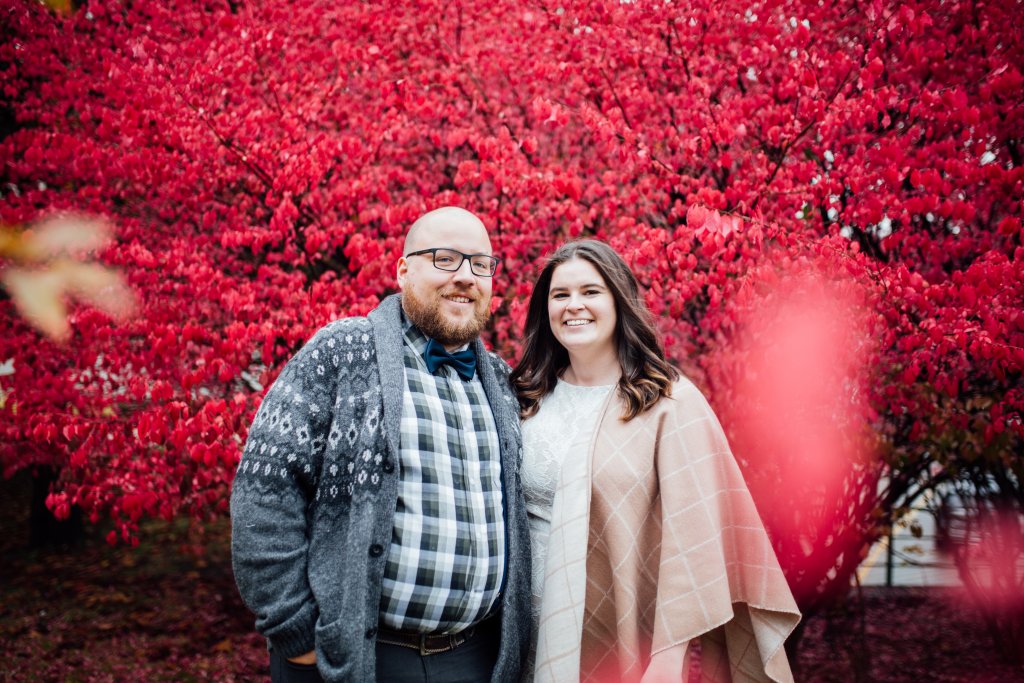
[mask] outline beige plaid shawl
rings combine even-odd
[[[588,461],[565,461],[555,498],[541,610],[535,681],[561,683],[578,680],[639,681],[652,654],[700,639],[702,680],[716,682],[745,681],[791,683],[792,676],[782,644],[801,618],[748,490],[715,415],[698,388],[684,379],[673,386],[673,395],[627,423],[619,419],[623,406],[614,391],[605,403]]]

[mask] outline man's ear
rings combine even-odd
[[[404,256],[399,258],[396,269],[396,277],[399,288],[404,290],[405,281],[408,268],[408,262]]]

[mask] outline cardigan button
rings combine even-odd
[[[380,557],[383,553],[383,547],[379,544],[374,544],[370,546],[369,552],[370,556],[375,557]]]
[[[375,637],[377,633],[377,629],[376,627],[372,627],[368,629],[367,630],[365,634],[365,635],[367,639],[371,639]]]
[[[394,470],[394,466],[391,461],[386,461],[383,466],[383,470],[387,473],[391,474]]]

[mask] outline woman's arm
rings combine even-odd
[[[653,655],[649,664],[642,678],[640,683],[678,683],[685,680],[688,663],[688,643],[681,643],[666,650],[661,651]]]

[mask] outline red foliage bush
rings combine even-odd
[[[0,361],[15,359],[1,425],[0,452],[5,474],[42,462],[63,468],[50,505],[61,516],[75,503],[95,518],[111,514],[128,542],[143,516],[221,516],[247,426],[263,392],[286,360],[316,328],[334,317],[364,313],[395,288],[393,267],[406,226],[424,210],[451,202],[481,214],[504,261],[488,338],[506,357],[515,358],[527,297],[543,256],[564,239],[587,234],[612,241],[634,266],[662,323],[671,356],[708,392],[727,425],[754,493],[812,502],[823,523],[802,538],[784,538],[774,520],[780,554],[805,608],[845,581],[890,514],[967,460],[1012,470],[1021,479],[1024,330],[1021,224],[1024,57],[1014,0],[808,3],[791,1],[490,3],[473,5],[422,0],[375,3],[185,1],[167,3],[90,0],[69,16],[54,15],[32,0],[0,0],[2,97],[0,111],[0,222],[26,223],[61,209],[106,216],[118,226],[117,243],[100,256],[123,271],[142,299],[142,315],[121,326],[89,307],[73,312],[73,341],[61,347],[39,337],[1,300]],[[865,311],[861,336],[847,343],[866,363],[850,367],[843,401],[860,411],[849,434],[862,454],[827,491],[813,478],[780,479],[786,453],[770,459],[740,433],[743,419],[763,409],[745,394],[751,320],[791,273],[821,272]],[[806,416],[793,415],[788,428],[801,430]]]

